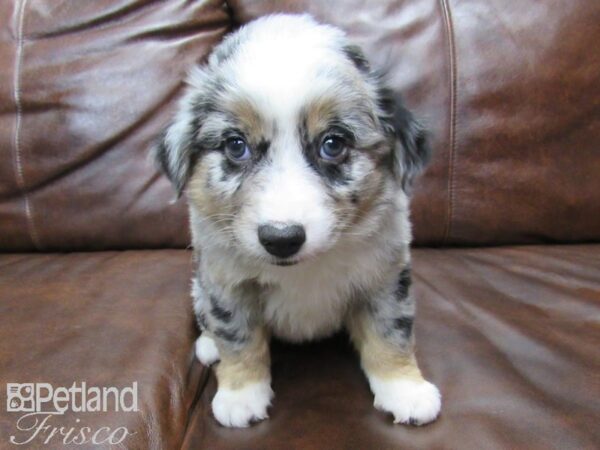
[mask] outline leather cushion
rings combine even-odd
[[[187,69],[204,58],[229,28],[229,17],[222,1],[213,0],[200,2],[112,0],[80,2],[50,0],[2,1],[0,7],[0,126],[0,234],[0,250],[113,249],[117,248],[186,247],[190,240],[184,203],[169,204],[175,193],[166,179],[159,175],[149,154],[155,138],[171,118]]]
[[[0,255],[0,396],[3,402],[0,411],[0,447],[10,446],[8,439],[13,435],[20,443],[32,435],[32,431],[18,431],[15,424],[22,413],[6,411],[6,383],[49,383],[56,387],[86,382],[88,387],[123,387],[138,383],[138,412],[74,412],[70,410],[63,415],[52,417],[47,425],[66,428],[88,426],[95,431],[103,427],[126,427],[135,434],[123,442],[122,448],[139,449],[165,449],[178,448],[182,441],[192,403],[201,380],[203,368],[197,365],[192,366],[193,352],[192,346],[196,333],[189,294],[190,266],[190,252],[180,250],[142,251],[31,255]],[[45,435],[34,439],[26,448],[63,448],[60,434],[44,446]],[[65,448],[80,448],[74,444]]]
[[[600,441],[600,385],[597,380],[600,367],[600,246],[513,247],[490,249],[454,250],[416,249],[413,254],[414,292],[417,298],[416,338],[418,359],[425,376],[440,387],[443,397],[442,415],[437,422],[420,428],[393,425],[390,417],[374,409],[367,382],[360,370],[358,361],[345,336],[307,345],[274,344],[272,366],[275,398],[269,419],[247,430],[232,430],[219,426],[212,416],[210,405],[216,386],[213,375],[206,372],[206,386],[193,414],[183,448],[237,449],[300,448],[352,449],[433,448],[490,449],[524,448],[535,449],[597,448]]]

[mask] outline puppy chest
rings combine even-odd
[[[275,336],[287,340],[296,342],[326,337],[341,328],[349,300],[345,294],[334,289],[319,289],[308,287],[301,289],[287,289],[279,287],[264,293],[263,302],[263,311],[265,322]]]

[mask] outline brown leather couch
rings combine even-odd
[[[7,383],[47,383],[64,387],[83,380],[90,386],[127,386],[136,381],[139,387],[137,412],[79,413],[71,410],[50,418],[50,427],[77,428],[125,427],[133,433],[117,449],[229,448],[385,449],[398,448],[505,449],[600,449],[600,244],[600,175],[600,2],[593,0],[518,0],[282,1],[7,0],[0,2],[0,300],[0,448],[109,448],[110,444],[64,444],[60,433],[44,444],[51,428],[20,447],[10,441],[24,442],[34,430],[18,430],[19,413],[6,411]],[[270,420],[245,430],[222,429],[211,416],[210,401],[216,389],[213,375],[193,358],[193,343],[196,336],[189,297],[190,263],[189,239],[184,203],[170,203],[174,193],[147,156],[153,138],[172,114],[186,69],[205,57],[225,33],[256,17],[276,11],[310,12],[319,19],[343,27],[376,65],[388,66],[390,79],[431,131],[436,156],[416,188],[413,208],[415,290],[419,302],[416,326],[419,360],[425,375],[440,387],[445,401],[438,422],[421,428],[398,426],[372,407],[372,397],[345,336],[303,346],[273,342],[273,373],[276,398]]]

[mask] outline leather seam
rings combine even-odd
[[[452,228],[454,215],[455,199],[455,171],[456,149],[456,120],[457,98],[457,59],[454,26],[450,9],[449,0],[440,0],[443,13],[448,47],[449,72],[450,105],[449,112],[450,116],[449,121],[449,148],[448,157],[447,212],[443,235],[442,244],[447,244],[452,234]]]
[[[14,167],[17,186],[21,193],[24,202],[25,212],[29,236],[34,246],[39,250],[41,247],[38,235],[35,226],[33,218],[33,210],[30,199],[27,192],[24,175],[21,147],[21,141],[22,119],[23,111],[21,99],[21,71],[24,43],[25,41],[23,32],[25,9],[28,0],[21,0],[18,4],[17,43],[13,84],[13,98],[15,103],[16,113],[16,118],[13,145],[14,149]]]

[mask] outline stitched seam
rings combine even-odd
[[[15,173],[17,185],[23,197],[29,235],[35,247],[39,250],[41,248],[39,238],[33,220],[33,209],[28,195],[26,190],[21,153],[21,142],[22,114],[23,110],[21,100],[21,90],[20,81],[23,50],[25,40],[23,35],[25,8],[27,0],[21,0],[18,5],[17,46],[15,60],[15,67],[13,83],[13,96],[16,108],[16,119],[14,137],[14,159]]]
[[[457,61],[454,30],[452,18],[449,4],[449,0],[440,0],[441,5],[444,17],[444,22],[448,44],[448,53],[450,78],[449,82],[450,94],[450,106],[449,143],[448,166],[448,179],[447,192],[448,190],[447,213],[444,234],[442,243],[447,244],[452,234],[452,228],[454,216],[455,194],[455,176],[456,142],[456,125],[457,91]]]

